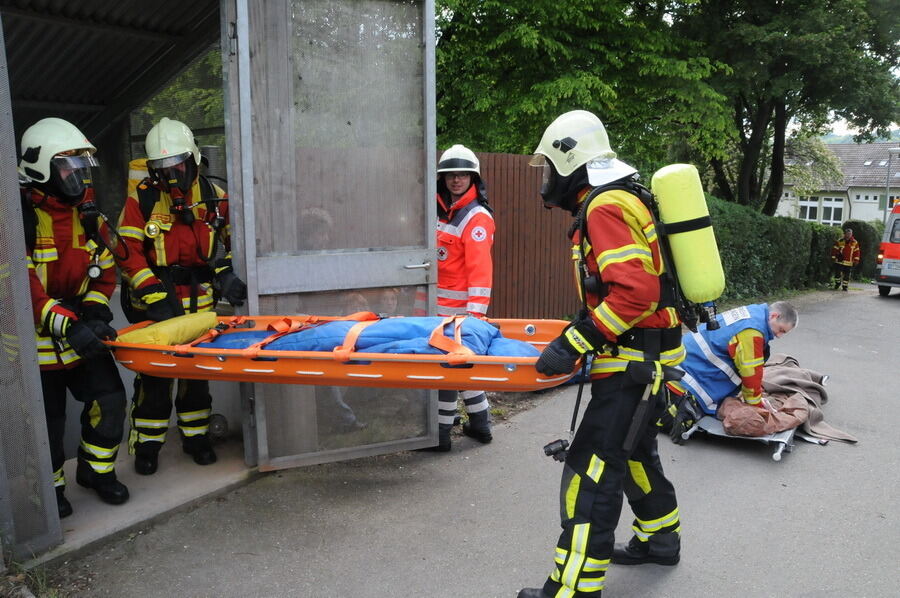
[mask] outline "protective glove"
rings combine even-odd
[[[110,350],[85,323],[80,321],[72,321],[69,326],[66,335],[66,340],[72,349],[80,356],[87,359],[102,355]]]
[[[108,323],[101,320],[82,320],[87,327],[101,340],[115,340],[117,337],[117,330],[108,324]]]
[[[685,394],[680,400],[674,418],[673,424],[669,434],[672,441],[677,444],[684,444],[685,440],[682,435],[693,427],[696,422],[704,415],[692,394]]]
[[[98,320],[108,324],[113,320],[113,315],[108,305],[92,302],[82,304],[79,319],[85,321]]]
[[[178,316],[170,300],[166,296],[147,305],[146,310],[146,315],[148,319],[158,322],[170,319]]]
[[[232,305],[239,306],[243,305],[247,297],[247,286],[232,270],[226,269],[216,274],[214,282],[214,285],[220,296],[226,300]]]
[[[565,331],[545,348],[535,365],[538,372],[550,376],[571,373],[579,357],[584,354],[594,352],[605,345],[606,340],[594,325],[588,315],[567,326]]]

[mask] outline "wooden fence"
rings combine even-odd
[[[560,318],[574,314],[580,305],[576,291],[569,239],[565,236],[573,219],[569,213],[559,209],[548,210],[543,207],[539,193],[541,182],[541,170],[528,165],[530,156],[484,153],[478,155],[481,165],[481,175],[486,184],[489,201],[494,211],[496,230],[493,250],[494,270],[494,284],[489,316],[496,318]]]

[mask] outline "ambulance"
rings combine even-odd
[[[875,281],[878,286],[880,296],[886,296],[890,293],[891,287],[900,287],[900,203],[897,203],[889,216],[877,257],[875,276]]]

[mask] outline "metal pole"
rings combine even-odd
[[[883,221],[885,225],[887,225],[888,215],[890,212],[890,182],[892,158],[893,153],[890,150],[894,148],[888,148],[888,152],[889,156],[887,165],[886,186],[886,190],[884,214]]]

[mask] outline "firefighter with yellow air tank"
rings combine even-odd
[[[246,285],[234,272],[231,264],[228,208],[225,192],[199,175],[200,153],[190,129],[179,121],[163,118],[148,132],[145,143],[147,176],[130,191],[120,217],[119,230],[130,250],[127,258],[119,261],[123,279],[123,305],[131,321],[153,320],[162,321],[186,313],[213,310],[215,293],[234,305],[242,305],[246,297]],[[140,374],[135,381],[129,448],[135,453],[135,470],[148,476],[157,470],[159,450],[165,441],[171,409],[173,380]],[[217,460],[209,438],[211,399],[207,380],[180,380],[174,402],[184,451],[192,456],[196,464],[209,465]],[[226,247],[226,257],[215,259],[218,240]]]

